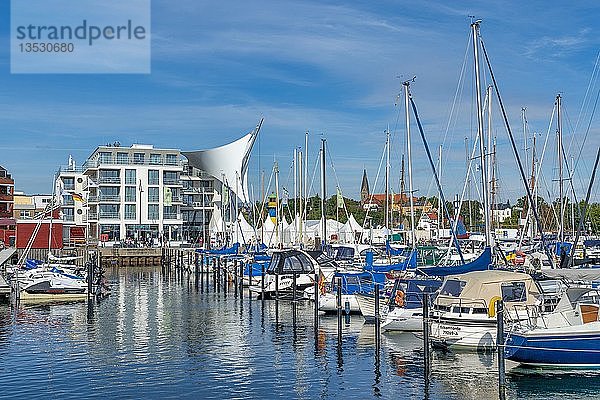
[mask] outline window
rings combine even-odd
[[[135,202],[136,200],[136,187],[134,186],[126,186],[125,189],[125,202]]]
[[[175,154],[167,154],[166,157],[166,164],[169,165],[176,165],[177,163],[177,155]]]
[[[450,279],[445,282],[442,286],[440,290],[440,295],[447,295],[451,296],[458,297],[467,283],[464,281],[454,279]]]
[[[503,302],[515,302],[515,301],[519,302],[526,301],[527,299],[526,291],[525,282],[510,282],[506,283],[503,283],[501,287],[502,297]]]
[[[163,174],[163,180],[164,184],[178,184],[179,182],[178,173],[173,171],[165,171]]]
[[[157,187],[149,187],[148,190],[148,202],[153,203],[158,203],[159,201],[159,188]]]
[[[128,153],[120,152],[118,152],[117,155],[117,164],[123,164],[125,165],[129,163],[129,158]]]
[[[163,209],[163,218],[166,219],[177,219],[177,211],[176,207],[172,206],[165,206]]]
[[[99,200],[102,201],[120,201],[120,198],[119,187],[113,186],[104,186],[99,189]]]
[[[99,207],[99,216],[100,218],[111,219],[119,219],[119,205],[115,204],[101,204]]]
[[[62,208],[63,218],[64,221],[74,221],[74,212],[73,208]]]
[[[136,205],[134,204],[126,204],[125,207],[125,214],[124,218],[127,220],[135,220],[136,218]]]
[[[112,241],[116,241],[120,239],[120,226],[118,225],[110,225],[102,224],[99,229],[101,237],[105,237],[105,240]]]
[[[159,185],[159,171],[157,170],[148,170],[148,184],[151,185]]]
[[[73,177],[63,177],[62,179],[64,190],[75,190],[75,178]]]
[[[162,163],[161,156],[160,154],[150,154],[150,159],[149,164],[154,165],[159,165]]]
[[[156,204],[152,204],[148,205],[148,219],[153,220],[158,220],[159,218],[159,206]]]
[[[144,164],[145,154],[143,153],[134,153],[133,156],[133,160],[134,164]]]
[[[125,171],[125,184],[128,185],[136,185],[136,171],[137,170],[127,169]]]
[[[112,183],[119,184],[120,182],[120,171],[118,170],[100,170],[99,173],[99,183]]]
[[[98,155],[99,163],[111,163],[112,161],[112,153],[110,152],[99,152],[99,157]]]

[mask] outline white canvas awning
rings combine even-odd
[[[255,129],[243,137],[233,142],[213,149],[185,152],[181,152],[188,160],[189,164],[209,174],[227,186],[236,194],[238,198],[244,202],[249,201],[247,182],[247,173],[250,154],[258,134],[262,125],[263,120],[262,118]]]

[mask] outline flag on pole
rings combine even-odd
[[[344,208],[344,201],[341,190],[340,190],[338,186],[337,191],[337,208]]]
[[[163,200],[164,206],[168,206],[166,207],[172,206],[172,192],[171,188],[167,187],[164,187],[164,191]]]
[[[287,189],[284,186],[283,190],[282,205],[283,206],[287,206],[288,204],[289,197],[289,193]]]
[[[73,192],[71,195],[73,200],[79,202],[83,202],[83,196],[81,194]]]

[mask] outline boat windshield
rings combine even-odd
[[[461,280],[455,279],[449,279],[445,281],[440,290],[440,295],[446,295],[455,297],[459,297],[466,284],[466,282]]]
[[[526,291],[525,282],[507,282],[501,284],[502,298],[503,302],[521,302],[527,300],[527,295]]]

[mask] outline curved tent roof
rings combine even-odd
[[[257,136],[262,125],[263,120],[262,118],[255,129],[241,138],[231,143],[218,147],[212,149],[186,152],[181,152],[188,160],[189,164],[209,174],[229,187],[242,201],[246,202],[249,200],[247,184],[247,171],[250,154]]]

